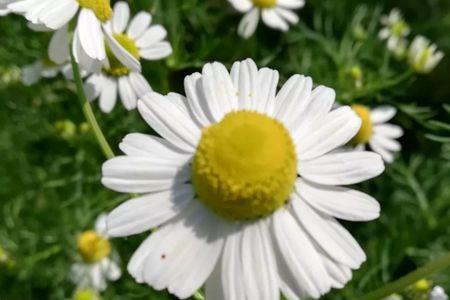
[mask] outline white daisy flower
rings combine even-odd
[[[410,28],[403,18],[401,13],[398,8],[394,8],[388,15],[382,15],[380,22],[384,26],[379,33],[379,38],[383,40],[387,40],[388,49],[394,52],[399,52],[404,46],[406,42],[405,38],[410,34]]]
[[[167,34],[166,30],[160,25],[150,25],[151,21],[151,15],[145,12],[138,13],[129,23],[130,8],[126,2],[118,2],[114,7],[114,16],[111,23],[106,24],[105,28],[111,32],[111,36],[124,48],[128,50],[136,59],[153,60],[161,59],[168,56],[173,52],[170,43],[164,40]],[[129,110],[136,109],[137,99],[141,97],[152,90],[148,82],[139,72],[135,72],[122,64],[107,47],[107,55],[109,63],[104,65],[100,73],[91,75],[86,81],[85,86],[87,96],[91,101],[99,97],[99,104],[102,111],[108,113],[113,109],[119,95],[125,108]]]
[[[238,27],[238,34],[245,38],[249,38],[255,31],[259,22],[260,15],[265,24],[270,27],[278,30],[285,31],[289,30],[289,24],[296,24],[298,21],[298,16],[292,11],[301,8],[305,5],[305,0],[228,0],[236,10],[245,14]]]
[[[352,106],[352,108],[362,120],[361,126],[358,132],[350,142],[351,145],[356,147],[356,149],[361,150],[365,149],[366,145],[369,145],[372,150],[380,154],[386,162],[391,163],[394,159],[394,153],[401,150],[401,144],[395,140],[404,135],[401,127],[393,124],[386,123],[394,117],[396,113],[396,108],[389,106],[381,106],[371,110],[366,106],[357,104]]]
[[[448,300],[448,295],[446,294],[444,289],[440,286],[435,286],[430,293],[430,300]]]
[[[444,57],[444,53],[440,51],[437,51],[437,45],[433,44],[426,38],[422,36],[418,36],[414,38],[414,39],[409,48],[408,57],[408,61],[410,65],[416,72],[421,73],[430,73],[439,63]]]
[[[62,29],[66,33],[68,24],[73,18],[77,17],[77,22],[73,38],[73,52],[76,60],[85,70],[94,70],[100,66],[106,59],[106,52],[104,40],[106,38],[110,44],[111,49],[120,62],[135,71],[140,71],[140,64],[132,55],[110,36],[107,30],[103,30],[103,25],[113,18],[113,12],[110,6],[110,0],[21,0],[8,5],[8,8],[15,13],[23,14],[27,20],[35,24],[41,24],[51,29],[56,30]],[[65,39],[68,40],[67,33]]]
[[[385,169],[379,154],[368,152],[329,153],[334,149],[347,143],[358,131],[361,121],[348,106],[331,111],[335,96],[334,90],[321,86],[314,89],[312,79],[301,75],[293,75],[276,94],[279,72],[266,68],[258,69],[254,62],[250,59],[233,64],[231,75],[221,63],[206,64],[201,72],[185,77],[185,96],[173,93],[166,96],[151,92],[138,101],[138,109],[144,119],[161,137],[135,133],[126,136],[120,147],[126,155],[111,159],[103,165],[103,184],[117,192],[145,194],[122,204],[108,215],[108,233],[115,237],[128,236],[160,227],[146,239],[134,254],[127,268],[138,283],[146,283],[158,290],[167,289],[181,299],[191,296],[206,282],[206,299],[279,299],[280,290],[289,299],[316,298],[334,288],[342,288],[351,278],[353,269],[359,268],[366,258],[364,252],[352,236],[335,218],[354,221],[366,221],[378,218],[380,209],[376,200],[362,192],[339,186],[354,184],[379,175]]]
[[[102,291],[106,289],[107,285],[107,280],[112,281],[118,280],[121,276],[121,271],[118,263],[114,261],[114,257],[111,253],[111,245],[108,240],[108,236],[106,232],[106,215],[102,214],[96,219],[95,230],[89,230],[84,232],[78,236],[77,244],[79,253],[83,259],[83,262],[79,262],[72,265],[70,274],[71,280],[81,288],[92,288],[98,291]]]
[[[42,78],[55,78],[62,69],[60,65],[56,65],[51,61],[47,59],[38,59],[33,63],[22,68],[22,83],[27,86],[30,86],[38,82]]]

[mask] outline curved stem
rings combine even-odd
[[[102,150],[105,156],[109,159],[115,156],[102,131],[97,121],[89,101],[87,99],[83,88],[83,84],[78,64],[76,63],[72,53],[71,54],[71,62],[74,79],[76,86],[78,98],[82,107],[83,112],[85,117],[87,121],[91,127],[94,133],[98,143]]]
[[[403,291],[405,288],[421,279],[425,278],[431,275],[436,272],[440,271],[446,268],[450,267],[450,252],[442,257],[435,260],[395,281],[387,284],[379,289],[369,293],[359,299],[364,300],[378,300],[388,296],[394,293]]]

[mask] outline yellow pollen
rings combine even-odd
[[[81,7],[89,9],[93,11],[95,15],[101,22],[105,22],[111,19],[113,12],[110,4],[110,0],[78,0],[78,2]]]
[[[227,114],[222,121],[203,129],[202,136],[194,158],[192,172],[192,181],[199,199],[219,215],[228,220],[249,220],[258,218],[268,215],[280,207],[287,201],[297,177],[297,160],[295,147],[286,128],[278,121],[260,113],[245,110]]]
[[[122,64],[115,56],[107,43],[105,43],[105,48],[109,63],[109,68],[104,68],[103,71],[107,74],[114,77],[119,77],[127,75],[130,73],[130,69]],[[139,53],[139,49],[136,44],[134,40],[125,34],[113,34],[114,37],[121,46],[126,50],[134,57],[138,60],[140,59]]]
[[[111,246],[108,240],[101,236],[94,231],[90,230],[84,232],[78,236],[77,243],[78,249],[80,253],[85,261],[90,263],[97,262],[109,255],[111,251]]]
[[[362,120],[361,128],[360,129],[356,136],[350,141],[350,144],[354,146],[362,144],[367,144],[372,136],[373,132],[373,126],[370,114],[370,110],[366,106],[362,105],[360,105],[354,104],[356,105],[352,105],[352,108]]]
[[[277,0],[253,0],[253,4],[258,7],[263,8],[270,8],[275,6],[277,2]]]

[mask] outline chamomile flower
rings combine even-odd
[[[401,145],[396,139],[400,138],[403,134],[403,131],[401,127],[397,125],[386,123],[394,117],[396,113],[396,108],[389,106],[382,106],[372,109],[363,105],[356,104],[352,106],[353,109],[362,120],[361,126],[358,132],[349,143],[359,150],[365,149],[367,145],[375,152],[381,155],[386,162],[391,163],[394,159],[394,153],[401,150]]]
[[[437,45],[433,44],[426,38],[422,36],[418,36],[414,38],[414,39],[409,48],[408,55],[408,61],[410,65],[416,72],[425,74],[431,72],[439,63],[444,57],[444,53],[437,50]]]
[[[114,7],[114,16],[111,23],[106,24],[106,30],[110,31],[113,38],[133,55],[138,60],[156,60],[166,57],[172,53],[172,49],[169,43],[164,40],[167,34],[166,30],[160,25],[151,25],[151,15],[142,11],[129,22],[129,16],[130,12],[128,4],[124,2],[118,2]],[[124,106],[127,110],[136,109],[137,99],[141,97],[152,90],[146,79],[138,72],[133,71],[121,63],[107,47],[107,55],[109,63],[104,65],[101,72],[91,75],[87,80],[85,84],[85,88],[88,97],[91,101],[99,97],[99,104],[102,111],[107,113],[114,109],[118,94]]]
[[[72,281],[81,288],[91,288],[98,291],[102,291],[106,289],[107,285],[107,280],[112,281],[118,280],[121,276],[121,271],[112,254],[112,249],[106,233],[106,215],[103,214],[98,217],[96,221],[95,230],[89,230],[82,233],[78,236],[77,243],[78,250],[84,262],[78,262],[73,265],[70,273]]]
[[[394,7],[388,15],[382,15],[380,22],[384,27],[380,30],[379,34],[379,38],[383,40],[387,40],[388,49],[394,52],[398,52],[400,48],[404,46],[405,42],[405,38],[409,35],[410,31],[410,27],[405,21],[399,9]]]
[[[61,69],[61,66],[55,64],[49,60],[45,59],[38,59],[33,63],[22,68],[22,83],[27,86],[32,85],[36,83],[42,78],[53,78],[57,76]]]
[[[275,29],[283,31],[288,31],[289,27],[289,24],[296,24],[298,21],[298,16],[292,11],[301,8],[305,5],[305,0],[228,0],[236,10],[245,14],[238,27],[238,34],[245,38],[249,38],[255,32],[261,16],[263,22],[268,26]]]
[[[430,295],[430,300],[448,300],[448,295],[446,294],[444,289],[440,286],[436,286],[431,290]]]
[[[85,70],[94,70],[100,66],[102,62],[106,60],[106,50],[104,40],[107,39],[110,44],[110,47],[119,61],[127,67],[136,71],[140,71],[140,64],[132,55],[110,36],[107,30],[103,30],[103,25],[113,18],[113,11],[110,5],[110,0],[20,0],[8,5],[8,8],[15,13],[23,14],[27,20],[35,24],[40,24],[54,30],[63,29],[63,33],[67,31],[66,27],[72,19],[77,18],[75,31],[73,38],[73,52],[76,60]],[[59,46],[66,47],[64,44]]]
[[[379,203],[368,195],[339,185],[354,184],[379,175],[385,169],[379,154],[368,152],[333,153],[332,150],[347,143],[358,131],[361,121],[349,106],[332,110],[335,97],[335,91],[320,85],[314,89],[312,79],[301,75],[292,76],[277,94],[278,72],[268,68],[258,69],[254,62],[250,59],[233,64],[231,75],[221,63],[206,64],[201,72],[185,77],[185,96],[173,93],[164,96],[153,92],[142,97],[137,106],[142,117],[161,137],[135,133],[126,136],[119,148],[127,155],[114,158],[104,163],[102,183],[117,192],[145,194],[122,204],[110,213],[107,220],[108,234],[117,237],[138,234],[159,226],[137,249],[128,265],[128,270],[138,283],[146,283],[158,290],[166,289],[184,300],[206,283],[206,299],[279,299],[280,290],[288,299],[316,298],[334,288],[342,288],[351,278],[353,269],[359,268],[366,258],[364,252],[352,236],[336,219],[366,221],[379,217]]]

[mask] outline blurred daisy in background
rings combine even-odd
[[[111,246],[106,233],[106,215],[102,214],[96,219],[95,230],[89,230],[80,234],[77,239],[77,245],[79,253],[83,261],[72,265],[70,273],[71,280],[80,288],[91,288],[97,291],[102,291],[106,289],[107,285],[107,281],[117,281],[121,276],[121,271],[118,262],[118,257],[113,255]]]
[[[332,154],[334,149],[348,143],[360,128],[361,120],[350,107],[345,106],[332,110],[335,99],[335,91],[323,86],[313,87],[312,79],[301,75],[292,76],[277,94],[278,72],[268,68],[259,69],[251,59],[234,64],[230,74],[221,63],[206,64],[201,72],[185,77],[185,96],[173,93],[166,96],[151,92],[138,101],[138,109],[143,118],[161,137],[136,133],[126,136],[119,148],[126,154],[112,159],[103,164],[103,185],[119,192],[145,194],[122,204],[108,215],[108,235],[120,237],[141,233],[159,226],[138,248],[128,265],[128,270],[138,283],[145,282],[157,290],[167,289],[181,299],[190,297],[205,283],[206,299],[279,299],[280,290],[289,299],[318,298],[333,288],[341,288],[352,278],[352,269],[357,269],[366,259],[365,253],[347,230],[335,220],[366,221],[379,217],[379,203],[369,195],[341,186],[356,184],[381,174],[385,167],[379,154],[363,151]]]
[[[441,286],[436,286],[431,290],[430,295],[430,300],[447,300],[449,299],[448,296],[445,291]]]
[[[104,41],[106,37],[114,54],[120,62],[135,71],[140,71],[141,66],[137,60],[131,54],[109,35],[108,31],[102,29],[103,25],[113,18],[113,11],[108,0],[20,0],[6,6],[13,12],[24,15],[27,20],[34,24],[43,25],[52,30],[62,30],[61,36],[66,35],[65,39],[68,40],[67,25],[73,18],[77,18],[75,31],[73,37],[73,53],[77,62],[86,70],[97,70],[106,59],[106,50]]]
[[[110,32],[110,36],[138,60],[156,60],[164,58],[168,56],[173,52],[170,43],[164,40],[167,35],[165,28],[160,25],[151,25],[151,15],[145,12],[138,13],[129,23],[130,8],[126,2],[117,2],[114,7],[114,15],[111,21],[105,25],[105,29]],[[113,52],[107,46],[106,51],[109,64],[104,65],[100,73],[93,74],[86,81],[85,88],[88,99],[93,100],[99,97],[99,105],[102,111],[106,113],[110,112],[114,107],[119,96],[124,106],[128,110],[135,109],[137,104],[137,99],[141,97],[152,90],[146,79],[138,72],[132,70],[116,59]]]
[[[439,63],[444,57],[444,53],[437,50],[437,46],[431,43],[428,39],[420,35],[415,37],[409,48],[408,55],[408,61],[410,65],[416,72],[425,74],[431,72]]]
[[[382,15],[380,22],[384,26],[379,33],[379,37],[383,40],[387,40],[387,48],[398,55],[405,52],[407,43],[406,37],[410,34],[410,28],[403,18],[401,13],[398,8],[394,8],[388,15]]]
[[[358,132],[352,139],[349,144],[359,150],[364,150],[367,145],[375,152],[380,154],[386,162],[391,163],[394,159],[394,153],[401,150],[401,146],[397,139],[404,135],[401,127],[397,125],[386,123],[394,117],[396,113],[396,108],[389,106],[382,106],[372,109],[363,105],[356,104],[351,107],[363,121]]]
[[[238,27],[238,34],[245,38],[248,38],[253,35],[259,22],[260,16],[265,24],[271,28],[283,31],[288,31],[290,24],[296,24],[298,21],[298,16],[292,11],[301,8],[305,5],[305,0],[228,0],[236,10],[245,14]]]
[[[38,82],[42,78],[53,78],[57,76],[61,72],[63,72],[63,66],[58,65],[47,59],[38,59],[33,64],[27,65],[22,68],[22,82],[25,86],[29,86],[34,84]]]

